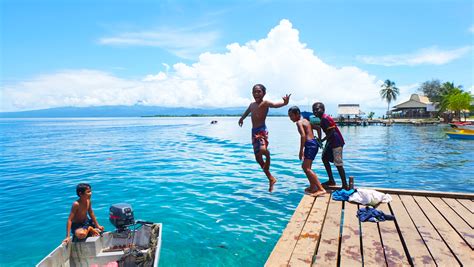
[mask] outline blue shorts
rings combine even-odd
[[[305,142],[304,149],[304,157],[305,159],[314,160],[318,152],[319,146],[319,145],[316,139],[312,139]]]

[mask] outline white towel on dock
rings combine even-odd
[[[371,206],[375,206],[379,204],[380,202],[387,203],[391,201],[392,201],[392,199],[390,195],[379,192],[375,190],[369,189],[364,189],[358,188],[356,192],[349,196],[349,201],[359,203],[365,205]]]

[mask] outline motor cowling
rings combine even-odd
[[[127,228],[135,223],[133,211],[131,205],[124,203],[119,203],[111,206],[109,210],[109,219],[112,224],[116,227],[118,232],[121,232],[127,230]]]

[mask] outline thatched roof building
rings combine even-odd
[[[426,96],[416,94],[412,94],[409,100],[393,106],[392,111],[393,115],[395,112],[396,117],[430,117],[430,112],[436,111],[436,105],[429,100]]]

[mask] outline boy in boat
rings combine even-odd
[[[91,197],[92,194],[90,185],[85,183],[79,183],[76,188],[76,193],[79,197],[79,199],[73,202],[70,214],[67,221],[66,234],[66,238],[62,241],[65,243],[69,243],[71,239],[70,236],[71,232],[80,240],[84,239],[90,235],[95,236],[99,235],[100,231],[104,230],[103,226],[99,225],[92,208]],[[88,217],[89,214],[90,220]]]
[[[316,156],[319,148],[319,141],[315,137],[313,131],[313,127],[309,120],[303,118],[299,108],[293,105],[288,111],[288,115],[291,121],[295,122],[299,133],[301,137],[299,155],[299,159],[303,161],[302,168],[306,175],[310,184],[308,188],[305,189],[305,193],[309,194],[313,196],[320,196],[326,193],[317,176],[312,169],[312,163]],[[321,134],[318,132],[319,136]]]
[[[251,113],[252,127],[252,142],[256,161],[261,166],[269,181],[269,192],[273,192],[273,186],[278,180],[272,176],[269,170],[270,168],[270,154],[268,150],[268,131],[265,122],[269,109],[270,108],[279,108],[288,104],[291,94],[283,97],[282,96],[283,102],[275,103],[263,99],[266,93],[266,89],[264,85],[260,84],[255,84],[252,89],[252,93],[255,100],[256,101],[251,103],[238,122],[240,127],[242,127],[244,119]],[[263,160],[263,156],[265,156],[265,160]]]
[[[332,172],[331,167],[329,162],[333,162],[336,167],[341,178],[342,184],[342,188],[349,189],[346,179],[345,170],[344,170],[342,157],[343,147],[345,143],[342,135],[333,119],[329,115],[325,114],[325,108],[324,104],[320,102],[315,102],[312,107],[314,115],[320,119],[320,125],[325,134],[325,136],[321,141],[327,140],[326,144],[323,150],[322,160],[328,175],[329,180],[322,185],[329,186],[335,186],[336,184]]]

